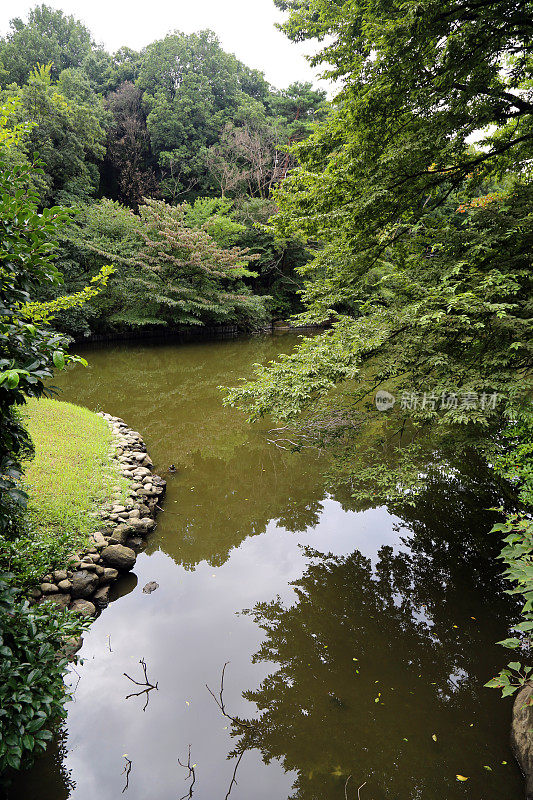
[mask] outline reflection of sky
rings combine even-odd
[[[196,798],[225,796],[235,762],[226,760],[233,743],[224,718],[207,692],[206,683],[217,693],[223,662],[230,661],[226,672],[225,701],[231,714],[255,714],[255,708],[241,697],[242,689],[256,687],[269,671],[269,664],[251,664],[251,656],[258,648],[262,633],[250,617],[235,613],[279,595],[290,603],[294,594],[288,583],[302,576],[308,561],[301,546],[343,555],[357,548],[373,559],[382,544],[397,544],[399,533],[393,530],[392,519],[383,508],[359,514],[343,511],[339,503],[327,498],[317,528],[297,535],[270,523],[265,533],[245,540],[217,570],[204,561],[193,571],[185,571],[163,552],[140,556],[135,569],[139,580],[136,589],[110,606],[94,624],[86,636],[82,654],[86,662],[76,670],[81,674],[74,703],[69,706],[67,764],[77,785],[71,796],[77,800],[98,796],[102,800],[116,800],[124,786],[123,765],[125,752],[133,763],[127,800],[178,798],[187,791],[186,771],[177,764],[177,759],[186,760],[189,743],[193,763],[197,764]],[[232,797],[258,800],[288,797],[294,776],[285,774],[277,762],[264,766],[258,751],[249,751],[243,758]],[[123,675],[124,671],[140,681],[143,675],[138,660],[145,657],[150,680],[159,682],[159,690],[151,692],[148,707],[143,714],[144,696],[125,700],[126,695],[138,689]],[[152,579],[160,584],[154,594],[143,594],[142,587]],[[43,791],[41,800],[50,800]]]

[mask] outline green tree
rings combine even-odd
[[[7,97],[14,96],[20,100],[19,117],[21,121],[31,123],[24,145],[27,155],[38,153],[43,169],[44,185],[40,186],[42,205],[55,201],[67,204],[89,197],[97,190],[99,183],[99,173],[97,163],[105,154],[105,129],[106,117],[101,101],[97,98],[84,75],[77,70],[65,70],[57,81],[52,81],[50,65],[35,67],[28,82],[15,92],[10,88],[4,93]]]
[[[232,55],[224,52],[214,34],[208,30],[195,34],[187,35],[175,33],[149,45],[142,55],[137,82],[149,111],[147,121],[153,152],[157,156],[164,178],[162,185],[164,196],[173,199],[192,190],[199,192],[208,186],[205,161],[207,148],[216,143],[225,124],[237,116],[241,107],[263,108],[261,100],[266,94],[266,85],[261,75],[247,68]]]
[[[262,299],[250,293],[242,279],[255,276],[247,267],[254,258],[248,251],[236,247],[222,248],[205,230],[188,228],[183,220],[187,209],[181,206],[173,207],[161,201],[149,200],[141,209],[143,247],[138,259],[140,274],[133,281],[137,289],[148,301],[144,303],[143,313],[163,324],[182,325],[194,325],[238,322],[244,327],[252,327],[263,321],[266,315]]]
[[[416,406],[398,402],[392,414],[400,428],[407,417],[420,425],[437,424],[448,431],[460,428],[497,449],[498,432],[515,407],[529,408],[531,383],[531,264],[533,187],[529,173],[533,141],[531,78],[531,20],[513,2],[412,3],[377,5],[315,0],[278,4],[292,12],[284,28],[293,39],[331,37],[314,62],[328,62],[330,75],[344,83],[333,113],[310,137],[293,149],[300,166],[291,172],[276,194],[280,210],[274,227],[315,244],[316,256],[305,269],[307,320],[331,323],[331,328],[273,367],[259,372],[259,382],[232,393],[231,399],[251,404],[252,415],[273,412],[283,418],[295,418],[344,382],[352,409],[380,386],[393,389],[399,398],[419,394]],[[334,424],[336,399],[332,396],[324,424]],[[505,178],[503,192],[487,194],[489,184]],[[473,145],[470,138],[477,131],[482,140]],[[496,407],[486,399],[497,395]]]
[[[5,70],[0,77],[3,87],[13,82],[20,86],[26,83],[34,69],[40,64],[52,63],[52,79],[58,79],[62,69],[84,67],[88,73],[92,70],[93,86],[103,85],[105,71],[109,69],[108,56],[96,48],[88,29],[72,16],[67,15],[42,3],[31,10],[26,23],[18,17],[10,21],[11,30],[0,42],[0,62]]]

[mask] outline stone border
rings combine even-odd
[[[132,569],[145,536],[155,528],[155,521],[159,501],[166,491],[166,481],[151,472],[153,463],[148,454],[141,435],[129,428],[123,420],[105,413],[98,412],[109,425],[113,434],[112,457],[122,476],[130,482],[127,492],[127,498],[122,505],[124,491],[118,484],[113,487],[114,501],[95,514],[102,519],[101,529],[90,536],[90,543],[83,551],[72,554],[67,569],[53,571],[43,577],[40,587],[30,591],[30,596],[34,602],[52,601],[60,607],[91,617],[97,614],[108,605],[110,586],[121,574]]]

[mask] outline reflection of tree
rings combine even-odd
[[[226,460],[195,455],[189,469],[194,478],[194,487],[190,487],[185,481],[176,483],[179,500],[173,508],[167,501],[164,519],[159,523],[165,525],[165,551],[177,561],[188,567],[205,560],[217,567],[227,560],[231,550],[248,537],[263,533],[271,520],[275,519],[289,531],[304,531],[315,526],[319,521],[324,493],[319,463],[310,459],[305,469],[298,462],[298,456],[288,453],[278,454],[267,449],[260,438],[244,447],[237,448],[233,458]],[[148,541],[148,551],[158,543]],[[176,534],[169,535],[172,525]]]
[[[5,787],[0,783],[0,795],[7,800],[13,800],[35,798],[41,796],[44,786],[46,797],[52,797],[56,800],[67,800],[76,787],[76,783],[72,777],[72,770],[66,767],[67,743],[68,736],[66,727],[62,725],[48,746],[46,751],[37,757],[36,761],[37,769],[17,773],[14,788],[10,790],[9,785]],[[6,794],[1,794],[3,788]]]
[[[366,797],[431,800],[458,796],[456,773],[470,775],[467,797],[511,796],[514,779],[517,793],[521,784],[511,767],[502,768],[502,733],[508,724],[508,708],[481,687],[502,659],[500,649],[492,644],[505,633],[516,610],[512,600],[503,594],[494,557],[499,545],[487,537],[491,515],[479,511],[480,504],[491,505],[489,488],[480,497],[475,474],[470,482],[433,476],[414,508],[407,506],[403,515],[413,532],[400,551],[382,547],[375,567],[358,552],[343,557],[308,551],[312,561],[303,577],[294,584],[298,601],[288,608],[279,600],[258,605],[250,612],[267,635],[254,661],[274,662],[279,666],[255,691],[244,692],[262,713],[249,745],[258,746],[266,763],[277,757],[286,769],[296,771],[293,797],[302,800],[324,800],[341,797],[345,780],[351,774],[356,786],[367,780]],[[239,736],[236,753],[249,743],[236,726],[233,736]],[[492,766],[493,772],[484,771],[483,765]]]

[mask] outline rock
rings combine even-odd
[[[141,514],[140,510],[138,508],[134,508],[133,510],[129,512],[129,519],[135,519],[133,518],[139,519],[141,515]]]
[[[105,548],[102,552],[102,558],[105,564],[122,571],[127,571],[131,570],[135,563],[136,559],[135,553],[132,549],[119,544],[113,544]]]
[[[121,505],[114,505],[112,509],[112,512],[115,514],[120,514],[126,510],[125,506]]]
[[[73,598],[86,598],[92,595],[98,586],[99,582],[98,576],[94,572],[84,569],[74,573],[72,580],[72,589],[71,589]]]
[[[112,545],[118,544],[125,545],[127,541],[129,533],[126,530],[126,526],[119,525],[113,534],[109,539],[109,544]]]
[[[96,564],[96,573],[99,577],[100,576],[104,574],[104,568],[102,565],[98,564],[97,566]]]
[[[70,609],[72,612],[81,614],[85,616],[94,616],[96,613],[96,609],[95,605],[91,602],[87,600],[83,599],[77,599],[71,604]]]
[[[158,583],[154,581],[149,581],[143,588],[143,593],[149,594],[156,590],[156,589],[160,587]]]
[[[63,580],[59,581],[58,586],[59,590],[62,592],[69,592],[71,589],[72,585],[71,581],[66,578]]]
[[[101,531],[104,537],[106,536],[110,536],[113,532],[115,528],[115,526],[110,524],[106,526]]]
[[[141,519],[130,519],[131,526],[134,530],[135,534],[145,534],[153,530],[155,526],[155,521],[149,517],[144,517]]]
[[[100,608],[105,608],[109,603],[109,599],[110,585],[103,585],[96,591],[92,599],[95,604]]]
[[[64,570],[58,570],[54,571],[54,579],[56,583],[58,583],[67,579],[67,572]]]
[[[134,473],[136,477],[143,477],[151,475],[151,471],[148,468],[144,467],[139,467],[141,468],[136,468]]]
[[[36,599],[40,598],[42,593],[40,589],[36,587],[30,589],[29,593],[28,593],[31,598]]]
[[[533,742],[530,732],[533,727],[533,683],[527,683],[518,693],[514,701],[511,728],[511,745],[522,772],[526,780],[526,789],[525,794],[526,800],[533,800]]]
[[[56,593],[59,591],[58,587],[54,584],[50,582],[44,582],[40,585],[40,589],[42,593],[47,595],[49,594]]]
[[[105,537],[100,531],[94,533],[92,538],[95,543],[96,548],[100,548],[105,547],[106,543]]]
[[[87,558],[88,559],[83,559],[80,563],[80,569],[95,572],[96,570],[96,566],[93,562],[93,561]]]
[[[100,577],[100,584],[104,584],[109,583],[117,579],[119,574],[118,570],[110,567],[103,568],[103,573]]]
[[[54,579],[52,574],[48,574],[44,576],[42,580],[45,583],[53,583],[53,581]]]
[[[60,593],[46,596],[46,600],[52,602],[60,607],[61,610],[67,609],[71,601],[71,595],[67,593]]]
[[[130,536],[132,537],[128,537],[127,544],[127,546],[131,547],[132,549],[137,548],[141,548],[144,543],[143,540],[144,539],[140,536]]]

